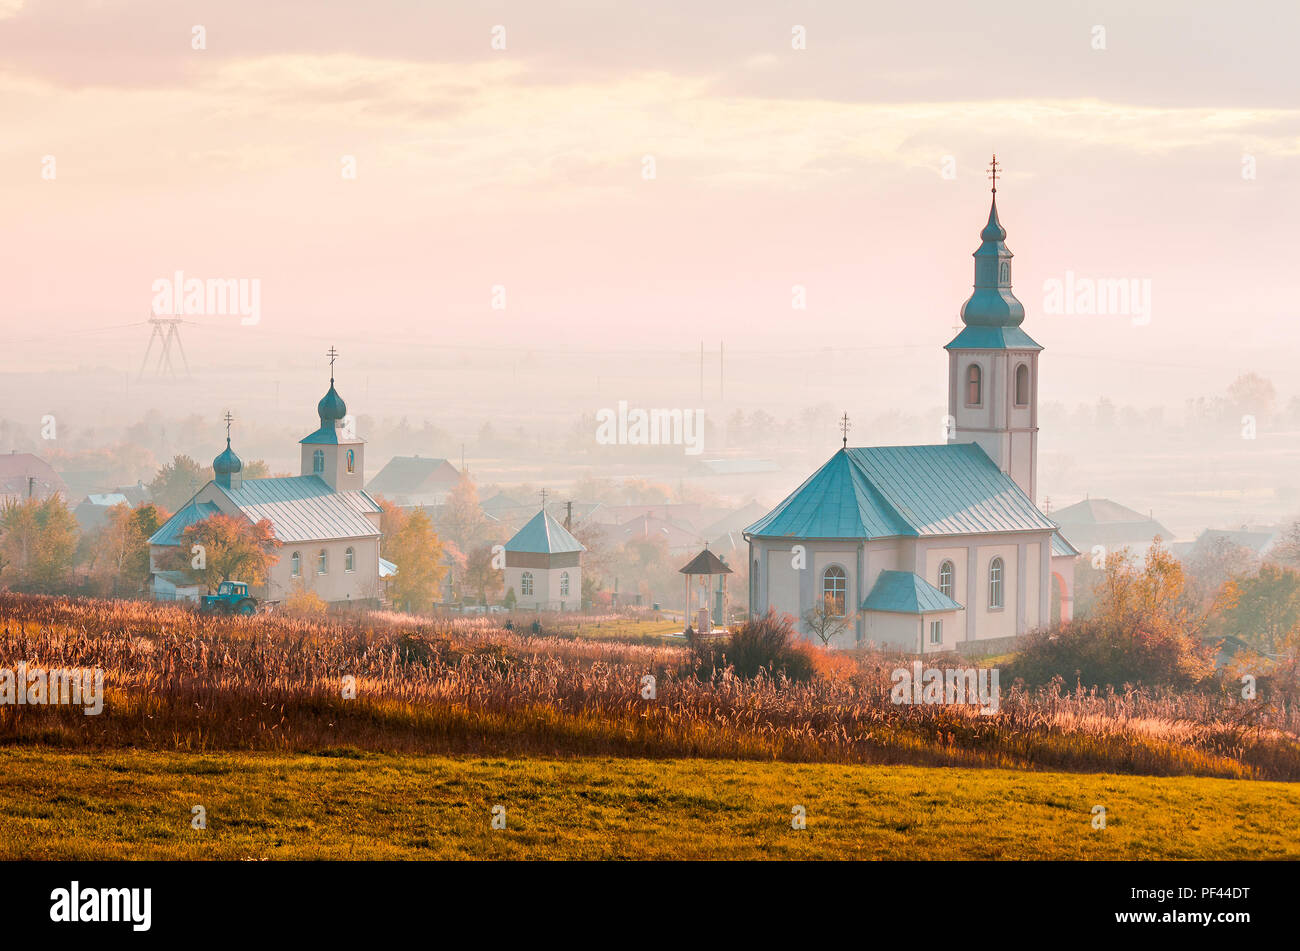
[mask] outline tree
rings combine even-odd
[[[89,541],[88,569],[90,577],[99,591],[116,595],[120,593],[137,594],[150,578],[150,554],[148,540],[166,520],[166,515],[151,503],[146,503],[133,510],[125,504],[118,504],[107,510],[105,523]]]
[[[1235,636],[1250,645],[1271,654],[1275,652],[1284,636],[1300,622],[1300,574],[1288,568],[1265,563],[1255,577],[1247,576],[1236,578],[1229,582],[1225,594],[1228,605],[1222,612],[1222,628],[1224,632]]]
[[[187,526],[181,534],[181,544],[162,559],[167,566],[184,571],[197,582],[205,585],[210,593],[221,581],[238,580],[253,585],[265,584],[281,543],[274,534],[271,522],[266,518],[254,523],[245,518],[218,513]]]
[[[388,541],[388,558],[397,565],[397,574],[388,582],[391,600],[404,610],[418,612],[430,610],[439,597],[440,587],[448,569],[443,563],[443,548],[427,513],[422,509],[416,509],[407,514],[400,528]]]
[[[1190,579],[1195,582],[1198,594],[1206,601],[1214,597],[1231,578],[1255,574],[1259,568],[1259,557],[1250,549],[1236,544],[1226,535],[1218,535],[1197,543],[1187,561],[1187,569]]]
[[[493,566],[494,557],[493,544],[482,544],[467,555],[464,577],[466,589],[477,594],[482,604],[486,604],[495,599],[504,586],[504,570]]]
[[[486,518],[480,506],[476,486],[468,472],[462,472],[457,483],[448,494],[440,518],[440,528],[443,534],[457,545],[461,551],[470,552],[486,539]]]
[[[6,571],[10,572],[18,585],[44,591],[54,591],[67,585],[77,549],[78,529],[75,517],[58,494],[42,499],[31,498],[7,501],[0,509],[0,546]]]
[[[827,595],[823,602],[808,610],[802,617],[804,624],[809,631],[818,637],[824,647],[829,647],[835,638],[849,630],[856,620],[856,614],[845,615],[837,614],[831,597]]]
[[[1241,375],[1229,386],[1228,397],[1238,413],[1251,414],[1265,419],[1271,414],[1276,397],[1276,390],[1270,381],[1254,372]]]
[[[172,462],[163,465],[149,484],[152,500],[167,510],[174,512],[187,503],[201,487],[213,478],[213,473],[210,467],[203,467],[188,455],[177,455]]]

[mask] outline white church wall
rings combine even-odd
[[[1031,630],[1041,625],[1040,606],[1041,571],[1037,570],[1041,562],[1041,543],[1036,542],[1025,545],[1024,596],[1022,600],[1024,607],[1024,630]]]
[[[300,587],[313,592],[327,602],[342,603],[380,597],[379,568],[379,539],[353,539],[287,544],[278,549],[278,560],[271,570],[266,592],[267,600],[283,600]],[[300,575],[293,576],[293,555],[296,551],[300,556]],[[326,554],[326,572],[319,572],[319,554],[323,549]],[[346,570],[348,548],[353,550],[353,571]]]
[[[869,612],[866,616],[866,630],[865,639],[880,648],[891,648],[915,653],[920,643],[921,619],[918,615],[877,612]]]
[[[767,605],[775,609],[778,614],[789,614],[798,618],[800,601],[799,588],[801,571],[792,566],[792,555],[789,549],[770,549],[766,552],[767,564]]]

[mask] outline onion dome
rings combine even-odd
[[[973,255],[975,260],[974,291],[961,310],[962,320],[967,327],[1018,327],[1024,320],[1024,309],[1011,290],[1011,260],[1013,255],[1005,244],[1006,230],[1000,225],[994,196],[987,223],[980,234],[982,244]]]
[[[318,403],[318,414],[321,420],[322,427],[344,418],[347,414],[347,409],[344,401],[334,388],[333,380],[331,379],[330,389]]]
[[[232,449],[228,437],[226,449],[215,458],[213,464],[213,470],[216,475],[229,475],[242,472],[242,462],[238,456]]]

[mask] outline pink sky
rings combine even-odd
[[[248,348],[285,348],[303,336],[470,344],[623,349],[697,346],[701,336],[739,350],[905,344],[941,347],[972,282],[970,256],[988,208],[984,167],[994,149],[1007,168],[998,196],[1029,332],[1060,358],[1055,381],[1072,400],[1105,387],[1122,403],[1211,392],[1249,368],[1274,374],[1284,397],[1299,335],[1295,275],[1300,104],[1291,46],[1300,20],[1295,3],[1252,4],[1233,13],[1212,3],[1130,2],[868,5],[857,3],[394,3],[0,0],[0,208],[0,303],[7,337],[0,368],[74,364],[143,345],[94,332],[147,316],[153,280],[173,274],[261,280],[262,323],[239,331]],[[1124,318],[1045,316],[1043,284],[1066,274],[1150,279],[1154,306],[1147,327]],[[934,353],[890,366],[894,373],[934,373]],[[790,310],[790,285],[808,286],[808,313]],[[508,309],[490,310],[492,284],[506,285]],[[807,27],[807,50],[791,49],[793,25]],[[206,50],[190,48],[194,24],[206,28]],[[357,180],[341,176],[343,156],[356,156]],[[506,27],[506,50],[489,45],[496,24]],[[1243,154],[1255,157],[1257,178],[1242,179]],[[655,156],[657,178],[642,179],[643,156]],[[41,179],[43,156],[54,156],[57,178]],[[1091,48],[1096,25],[1106,28],[1106,50]],[[940,174],[951,155],[956,178]]]

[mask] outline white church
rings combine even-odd
[[[950,651],[981,641],[980,651],[1002,647],[998,642],[1050,623],[1053,597],[1058,598],[1061,619],[1071,618],[1074,558],[1079,554],[1037,506],[1038,383],[1040,346],[1020,328],[1025,311],[1011,290],[1011,258],[997,214],[995,178],[992,205],[975,258],[974,291],[960,311],[964,327],[948,345],[948,443],[936,445],[864,448],[844,447],[774,509],[745,530],[751,564],[749,603],[751,616],[770,609],[793,616],[802,630],[811,634],[806,615],[819,606],[840,620],[834,646],[887,646],[915,653]]]
[[[260,600],[280,601],[299,588],[311,590],[330,605],[378,606],[383,596],[383,579],[396,573],[396,566],[380,557],[380,507],[363,488],[364,441],[355,434],[346,405],[334,387],[332,347],[330,388],[318,404],[319,427],[300,441],[301,475],[245,480],[242,462],[231,447],[227,415],[227,446],[213,461],[214,479],[206,484],[150,538],[153,597],[161,599],[197,599],[201,592],[185,572],[158,569],[164,551],[182,545],[184,528],[219,512],[256,522],[267,518],[281,546],[267,582],[254,590]]]

